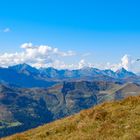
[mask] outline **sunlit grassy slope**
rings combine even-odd
[[[136,96],[138,97],[129,97],[126,99],[122,101],[113,102],[105,103],[102,104],[93,108],[83,111],[73,116],[68,117],[40,127],[31,130],[26,132],[2,139],[3,140],[140,140],[140,96]]]

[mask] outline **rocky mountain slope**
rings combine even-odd
[[[101,103],[108,101],[119,100],[131,95],[140,95],[140,87],[138,84],[130,83],[121,84],[116,82],[94,81],[79,81],[75,82],[63,82],[63,84],[59,84],[49,88],[20,88],[10,87],[6,85],[0,85],[0,112],[2,112],[0,115],[0,137],[13,134],[15,133],[24,131],[38,126],[67,116],[72,115],[84,109],[87,109]]]
[[[126,99],[122,101],[104,103],[91,109],[82,111],[79,113],[61,120],[56,121],[52,123],[42,126],[39,127],[26,132],[2,139],[0,140],[95,140],[139,140],[140,138],[140,96],[136,97],[129,97]]]

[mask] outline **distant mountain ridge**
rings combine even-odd
[[[13,85],[19,87],[47,87],[51,86],[55,84],[55,82],[45,80],[40,78],[36,78],[36,76],[35,78],[36,74],[32,74],[32,75],[28,73],[28,74],[24,72],[25,73],[21,72],[17,72],[17,71],[10,68],[0,68],[0,83],[8,84],[9,85]]]
[[[139,76],[138,76],[132,72],[130,72],[126,70],[123,68],[115,72],[109,69],[107,70],[102,70],[95,68],[89,67],[85,67],[81,69],[71,70],[65,69],[59,70],[51,67],[47,68],[43,68],[37,69],[29,65],[24,63],[25,64],[14,65],[16,66],[11,66],[7,68],[0,68],[0,82],[6,84],[14,85],[18,87],[28,87],[26,88],[35,87],[49,87],[55,84],[56,83],[64,81],[86,80],[97,81],[95,80],[102,81],[109,81],[133,82],[140,83]]]
[[[73,70],[63,69],[59,70],[52,67],[36,69],[36,68],[29,66],[31,65],[25,64],[21,64],[13,66],[12,66],[7,69],[11,69],[14,70],[19,73],[31,74],[35,74],[45,78],[56,78],[60,79],[59,78],[63,79],[68,78],[76,78],[96,76],[102,75],[107,76],[114,78],[120,78],[118,79],[125,78],[135,76],[137,75],[132,72],[130,72],[123,68],[120,69],[115,72],[109,69],[107,70],[101,70],[96,68],[88,67],[84,67],[80,69]]]
[[[74,77],[76,75],[77,78],[78,76],[78,74],[83,76],[99,75],[103,74],[101,75],[107,75],[114,78],[122,78],[132,76],[136,76],[136,74],[132,72],[128,71],[127,70],[123,68],[119,69],[115,72],[110,69],[102,70],[96,68],[90,67],[84,67],[80,69],[73,70],[63,69],[59,70],[52,67],[36,69],[35,67],[31,67],[30,65],[23,63],[25,64],[22,64],[11,66],[9,68],[21,73],[26,72],[24,71],[36,74],[43,74],[47,76],[50,76],[50,78],[55,78],[56,76],[60,76],[61,78],[61,76],[69,78],[67,77]]]
[[[31,65],[29,65],[25,63],[17,65],[16,65],[8,67],[8,68],[16,71],[20,73],[24,73],[28,75],[29,74],[33,74],[31,73],[35,74],[38,74],[39,71],[35,68],[30,66]]]

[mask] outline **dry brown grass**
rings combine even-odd
[[[2,140],[140,140],[140,96],[136,97],[129,97],[125,100],[121,101],[106,103],[100,105],[90,109],[82,111],[79,113],[73,116],[68,117],[64,119],[56,121],[47,125],[45,125],[29,131],[9,137],[1,139]]]

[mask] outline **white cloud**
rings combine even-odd
[[[131,60],[129,55],[125,54],[121,59],[121,62],[114,64],[109,63],[109,61],[106,65],[107,70],[108,69],[113,69],[111,70],[115,71],[121,68],[125,68],[126,70],[130,70],[131,64]]]
[[[76,55],[73,51],[69,51],[63,52],[65,51],[61,51],[57,48],[55,48],[45,45],[35,46],[31,43],[25,43],[21,45],[22,50],[23,49],[21,52],[11,53],[5,53],[0,55],[0,65],[4,67],[21,63],[27,63],[33,66],[40,67],[46,67],[50,65],[56,66],[53,64],[55,64],[59,57],[60,58],[67,57],[71,56]]]
[[[70,59],[77,54],[73,51],[62,51],[57,48],[52,47],[45,45],[35,46],[31,43],[25,43],[21,45],[22,51],[20,52],[10,53],[6,53],[0,54],[0,66],[3,67],[7,67],[13,65],[24,63],[26,63],[30,65],[38,68],[41,67],[53,67],[59,69],[80,69],[84,67],[92,67],[102,69],[111,69],[114,71],[115,71],[123,67],[128,70],[131,71],[136,72],[140,72],[140,62],[133,59],[128,55],[126,54],[122,57],[119,63],[115,63],[113,64],[109,62],[105,64],[101,64],[97,63],[93,64],[93,63],[87,61],[86,58],[82,58],[79,62],[75,61],[71,63],[72,64],[67,63],[66,57],[70,57]],[[77,59],[80,56],[76,56]]]
[[[25,43],[21,45],[21,48],[26,49],[32,48],[33,46],[33,44],[31,43]]]
[[[132,63],[130,57],[131,56],[128,56],[127,54],[123,56],[121,60],[122,64],[121,62],[122,67],[126,69],[127,70],[129,70]]]
[[[79,70],[80,69],[86,66],[85,60],[83,59],[81,60],[80,61],[78,65]]]
[[[125,68],[126,70],[131,71],[136,73],[140,72],[140,62],[133,58],[133,60],[130,55],[125,54],[121,59],[121,62],[120,63],[112,64],[108,62],[106,65],[100,65],[100,67],[102,67],[104,69],[113,69],[111,70],[115,71],[121,68]]]
[[[126,54],[120,59],[122,60],[118,63],[115,63],[113,64],[109,62],[105,64],[98,64],[98,67],[102,69],[110,69],[114,71],[116,71],[121,68],[125,68],[126,70],[130,70],[131,66],[131,62],[132,64],[130,56]]]

